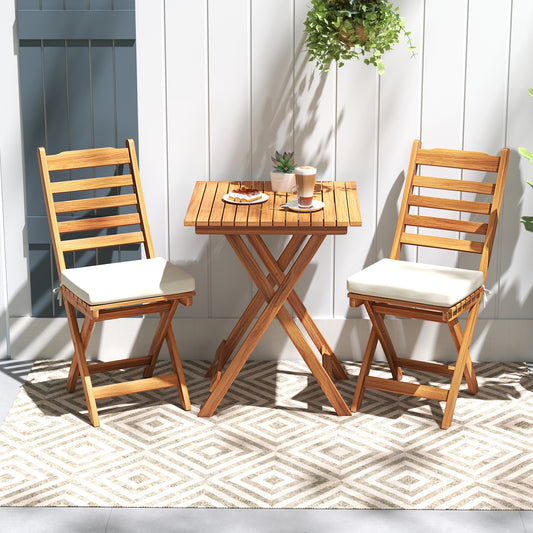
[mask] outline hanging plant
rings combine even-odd
[[[407,38],[410,52],[415,53],[410,37],[410,32],[406,31],[404,21],[398,13],[398,8],[393,6],[388,0],[312,0],[312,6],[304,23],[306,36],[306,45],[310,58],[321,71],[328,71],[333,61],[341,68],[347,60],[362,59],[365,64],[376,66],[381,75],[384,71],[384,66],[381,55],[395,46],[403,35]]]

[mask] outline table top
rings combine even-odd
[[[310,213],[295,212],[283,207],[283,204],[296,199],[296,194],[277,193],[271,192],[271,181],[197,181],[190,202],[185,218],[184,226],[195,226],[196,233],[215,234],[244,234],[249,233],[272,234],[292,234],[296,233],[317,234],[345,234],[349,226],[362,226],[356,184],[352,181],[316,181],[314,199],[324,202],[324,209]],[[269,196],[264,203],[238,205],[224,201],[222,197],[229,192],[242,186],[256,188]]]

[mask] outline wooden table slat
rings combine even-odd
[[[335,201],[336,213],[337,225],[349,225],[349,221],[347,200],[345,186],[344,182],[334,182],[334,189]]]
[[[274,213],[274,205],[273,201],[274,199],[274,194],[271,189],[271,182],[265,182],[264,192],[269,195],[269,200],[261,204],[261,208],[260,227],[271,227],[273,219]]]
[[[262,207],[263,203],[259,204],[254,204],[250,206],[248,216],[248,225],[255,226],[259,225],[260,221]],[[260,181],[261,182],[251,182],[254,188],[257,188],[259,191],[264,192],[264,182]]]
[[[325,203],[324,212],[324,225],[328,227],[331,226],[335,226],[337,223],[336,218],[335,203],[335,199],[333,187],[333,182],[322,182],[322,192],[323,202]]]
[[[185,218],[184,225],[187,226],[193,226],[196,222],[199,209],[201,203],[203,198],[203,192],[205,188],[206,182],[204,181],[197,181],[192,194],[191,199]]]
[[[314,198],[325,203],[325,209],[308,214],[290,211],[279,206],[296,198],[295,194],[272,193],[270,180],[263,181],[198,181],[195,185],[184,223],[187,226],[196,226],[198,232],[205,233],[245,232],[256,233],[277,233],[290,234],[295,232],[314,233],[320,232],[329,233],[346,233],[348,226],[361,226],[361,220],[356,183],[352,181],[343,182],[317,181]],[[253,187],[262,190],[269,195],[269,200],[260,204],[240,205],[224,202],[221,198],[229,191],[242,185]]]
[[[211,211],[211,215],[209,221],[209,226],[220,226],[222,222],[222,219],[226,203],[222,200],[223,196],[228,192],[229,188],[229,181],[221,181],[217,183],[217,189],[213,201],[213,205]]]
[[[202,202],[200,206],[196,223],[197,226],[208,226],[214,199],[217,187],[217,181],[211,181],[207,182],[204,191]]]
[[[316,211],[310,214],[311,226],[317,226],[324,227],[324,214],[325,212],[323,208],[322,210]],[[323,196],[323,182],[316,182],[315,188],[314,199],[322,202],[324,201]]]
[[[273,225],[276,226],[285,226],[286,213],[286,209],[280,206],[286,203],[287,197],[287,193],[275,193],[274,204],[274,208]]]
[[[235,221],[235,225],[240,227],[247,226],[248,222],[248,218],[249,212],[251,205],[244,203],[241,205],[237,205],[236,208]],[[255,188],[255,184],[250,181],[241,181],[241,187]]]
[[[360,209],[358,198],[356,182],[352,181],[346,181],[345,185],[347,196],[349,212],[350,226],[361,226],[362,224]]]
[[[222,226],[234,226],[235,224],[236,204],[225,202],[224,211],[222,219]],[[232,190],[240,187],[240,181],[231,181],[229,184],[228,192]]]
[[[286,212],[286,225],[290,227],[295,227],[299,225],[299,221],[300,213],[285,208]],[[288,203],[292,201],[297,200],[297,195],[292,193],[287,194],[286,202]]]
[[[319,211],[313,211],[309,216],[311,220],[311,226],[324,227],[324,210],[322,209]],[[314,199],[320,202],[324,202],[324,198],[322,194],[322,182],[320,181],[315,184],[315,193],[313,196]]]

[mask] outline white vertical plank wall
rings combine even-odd
[[[319,73],[306,57],[303,28],[309,0],[138,0],[136,4],[140,165],[156,250],[193,273],[198,294],[192,307],[180,310],[175,323],[183,358],[210,358],[250,299],[254,289],[243,268],[223,237],[199,236],[182,224],[195,180],[269,179],[270,155],[276,150],[294,150],[298,163],[317,165],[321,180],[357,180],[364,226],[349,229],[348,235],[328,238],[298,285],[298,290],[340,358],[359,361],[368,331],[368,320],[361,310],[349,309],[344,283],[349,274],[389,254],[412,141],[421,137],[424,147],[449,147],[496,153],[505,145],[512,151],[503,209],[488,280],[491,295],[481,314],[471,352],[476,360],[533,360],[533,277],[531,273],[533,234],[525,231],[519,221],[520,215],[533,215],[533,191],[525,182],[533,177],[533,166],[517,154],[519,145],[533,150],[533,99],[526,93],[533,85],[532,36],[533,4],[530,0],[394,0],[412,35],[417,55],[411,59],[404,38],[396,49],[386,54],[384,75],[358,61],[327,73]],[[24,225],[12,210],[5,187],[14,179],[6,171],[5,141],[1,141],[7,290],[13,309],[23,309],[15,299],[23,296],[20,242],[11,249],[12,236]],[[406,321],[390,320],[401,347],[421,357],[444,359],[454,355],[454,349],[434,327],[419,327]],[[253,355],[257,357],[291,357],[295,354],[275,324]],[[32,332],[19,311],[12,316],[12,349],[27,354],[21,331]],[[418,258],[455,265],[456,259],[446,260],[438,250],[423,250]],[[135,346],[142,345],[143,322],[131,320],[126,328],[139,328]],[[118,343],[121,336],[103,332],[99,345]],[[64,354],[59,333],[46,346]],[[268,243],[279,250],[283,239],[271,238]],[[13,61],[8,51],[0,51],[1,56]]]
[[[196,235],[182,224],[183,219],[196,179],[206,179],[209,175],[209,144],[208,57],[207,0],[187,3],[170,2],[166,4],[165,30],[166,48],[174,58],[177,50],[188,51],[174,61],[166,62],[168,120],[167,125],[169,143],[168,161],[169,214],[170,260],[184,268],[194,276],[197,284],[204,289],[199,290],[195,300],[195,312],[201,316],[209,316],[210,270],[210,250],[208,237]],[[183,254],[183,250],[188,250],[187,255]],[[199,21],[191,25],[191,20]]]
[[[533,237],[520,227],[517,203],[533,206],[533,197],[524,184],[529,168],[516,154],[518,145],[533,146],[533,99],[528,100],[527,89],[533,85],[533,74],[526,57],[533,40],[527,24],[533,17],[527,0],[479,0],[438,2],[430,0],[395,0],[416,45],[416,57],[410,57],[405,40],[385,57],[385,75],[379,76],[373,68],[355,62],[327,73],[319,73],[306,58],[303,27],[309,3],[305,0],[204,0],[196,3],[162,0],[165,32],[164,56],[166,87],[166,117],[153,123],[165,123],[168,150],[169,246],[171,259],[187,267],[196,275],[198,296],[189,316],[204,321],[236,320],[254,290],[224,239],[195,236],[192,229],[181,227],[187,201],[196,179],[268,179],[273,150],[294,150],[297,162],[316,165],[321,179],[334,180],[357,179],[364,227],[350,229],[348,235],[328,239],[297,286],[312,314],[335,339],[337,349],[353,352],[354,343],[360,347],[359,333],[366,334],[367,321],[362,311],[349,309],[345,291],[346,276],[389,253],[412,140],[421,138],[425,147],[452,147],[497,153],[504,145],[513,148],[504,209],[488,282],[492,294],[480,318],[486,322],[485,341],[509,327],[508,319],[519,319],[513,325],[523,338],[531,335],[526,325],[533,317],[532,280],[527,276],[529,249]],[[457,264],[435,249],[419,251],[419,260]],[[485,342],[473,347],[480,358],[491,347]],[[520,337],[512,354],[502,356],[516,357],[524,342]],[[415,329],[419,336],[417,345],[424,345],[425,333]],[[152,9],[142,0],[136,8],[141,11]],[[361,354],[341,353],[345,357],[357,357]],[[142,81],[143,65],[139,62],[139,76]]]
[[[510,166],[510,183],[504,196],[503,220],[500,228],[503,234],[500,257],[500,289],[498,313],[497,317],[503,319],[533,318],[533,286],[531,272],[533,244],[533,234],[525,232],[518,220],[519,215],[533,215],[533,190],[525,183],[526,179],[533,180],[533,166],[517,154],[516,147],[524,146],[531,150],[533,146],[533,99],[527,94],[526,89],[533,87],[533,63],[531,59],[532,41],[531,22],[533,18],[533,2],[526,0],[514,0],[512,6],[510,34],[508,101],[508,109],[506,125],[508,145],[513,148]]]
[[[294,142],[295,158],[299,164],[316,166],[318,179],[331,180],[335,178],[335,135],[336,123],[335,72],[321,73],[308,61],[304,43],[303,25],[307,11],[307,2],[295,1],[294,24],[295,56],[294,60],[295,70],[294,82],[295,86],[294,111]],[[296,288],[298,292],[306,300],[306,305],[313,316],[332,316],[333,308],[334,267],[333,262],[333,247],[334,239],[326,239],[318,252],[302,276]]]

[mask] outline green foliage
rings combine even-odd
[[[519,220],[523,223],[526,230],[529,231],[533,232],[533,216],[524,216]],[[533,181],[527,181],[528,184],[532,187],[533,187]]]
[[[530,153],[527,149],[523,147],[519,147],[518,151],[520,155],[521,155],[529,160],[529,162],[533,164],[533,154]]]
[[[524,225],[525,229],[528,231],[533,232],[533,216],[523,216],[520,220]],[[519,147],[518,151],[520,155],[521,155],[529,160],[529,162],[533,164],[533,155],[527,149],[523,147]],[[533,87],[528,92],[533,98]],[[533,181],[526,181],[532,188],[533,186]]]
[[[382,56],[385,52],[392,49],[399,41],[402,34],[407,38],[410,50],[414,55],[414,50],[409,33],[405,28],[405,23],[394,6],[387,0],[312,0],[312,6],[308,12],[305,22],[306,44],[310,61],[314,61],[319,69],[325,71],[329,70],[332,62],[336,61],[338,66],[342,67],[345,61],[353,59],[362,59],[365,64],[376,66],[381,75],[384,71]]]
[[[277,151],[276,151],[274,156],[270,157],[274,165],[274,170],[278,172],[285,173],[294,173],[295,164],[293,156],[293,152],[284,152],[283,154]]]

